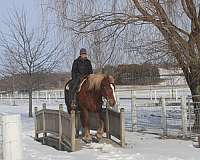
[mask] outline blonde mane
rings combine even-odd
[[[96,90],[100,90],[101,84],[102,81],[105,76],[105,74],[90,74],[88,78],[88,90],[94,90],[92,89]]]

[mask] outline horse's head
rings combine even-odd
[[[114,78],[112,76],[108,75],[106,75],[101,82],[101,92],[103,97],[105,97],[109,104],[109,105],[113,107],[116,103],[115,88]]]

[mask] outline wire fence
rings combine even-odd
[[[160,98],[159,102],[155,102],[150,100],[148,101],[141,101],[141,99],[136,99],[134,96],[131,101],[122,99],[120,106],[121,107],[125,106],[126,124],[126,129],[129,131],[137,131],[158,134],[165,136],[171,136],[187,138],[191,138],[196,137],[200,135],[200,111],[199,102],[192,102],[192,99],[190,98],[183,97],[177,101],[172,100],[163,98]]]

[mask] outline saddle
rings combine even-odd
[[[77,92],[76,90],[77,93],[80,92],[81,88],[83,84],[86,80],[88,76],[83,76],[85,77],[82,77],[79,84],[77,88]],[[66,88],[64,89],[69,90],[70,89],[70,85],[73,85],[71,84],[72,80],[72,79],[68,81],[66,85]]]
[[[77,93],[79,93],[83,84],[86,80],[88,76],[83,76],[85,77],[81,78],[80,83],[77,90]]]

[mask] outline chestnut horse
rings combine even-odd
[[[77,102],[79,107],[82,126],[84,130],[83,137],[82,139],[86,142],[91,142],[92,138],[90,134],[89,124],[88,122],[89,116],[89,112],[93,112],[96,113],[97,117],[97,121],[98,127],[96,135],[97,140],[100,140],[104,131],[104,123],[103,118],[101,113],[102,111],[102,105],[103,103],[102,98],[104,97],[112,108],[115,104],[116,102],[115,91],[114,93],[115,88],[114,79],[112,76],[103,74],[90,74],[88,77],[81,82],[79,91],[77,93]],[[65,102],[67,106],[68,112],[71,113],[72,108],[70,107],[69,102],[68,90],[66,88],[69,82],[65,85]]]

